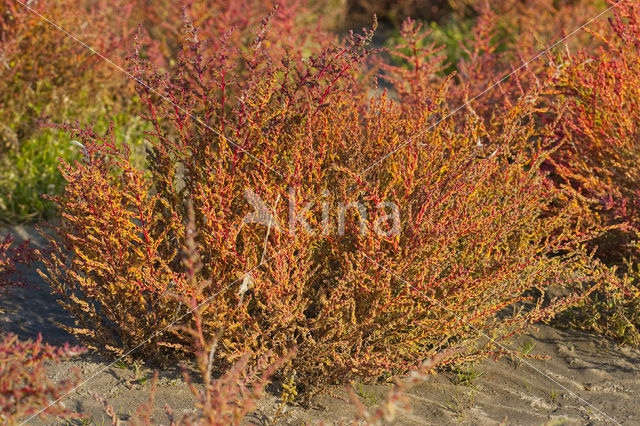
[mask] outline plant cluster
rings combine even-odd
[[[8,286],[22,283],[15,278],[18,272],[18,265],[26,265],[32,262],[34,259],[33,251],[28,246],[29,242],[26,241],[13,248],[14,242],[14,238],[10,235],[6,235],[4,239],[0,243],[0,293],[6,290]]]
[[[70,378],[60,382],[54,383],[47,377],[45,369],[45,362],[57,362],[81,353],[85,350],[67,345],[60,347],[55,347],[42,342],[41,336],[35,341],[19,341],[15,335],[9,334],[0,341],[0,420],[5,424],[17,424],[27,416],[35,414],[67,392],[79,378],[78,371],[71,371],[75,378]],[[57,403],[42,411],[41,416],[47,415],[68,418],[74,418],[74,414]]]
[[[640,6],[628,1],[618,7],[609,26],[597,25],[571,40],[576,46],[589,39],[589,48],[550,52],[509,79],[500,79],[543,48],[538,39],[560,40],[555,27],[574,29],[604,7],[590,2],[508,1],[473,7],[473,25],[461,27],[465,41],[440,47],[443,32],[407,19],[385,53],[370,48],[374,30],[351,32],[340,42],[312,18],[318,3],[292,2],[273,8],[268,1],[189,2],[183,13],[174,2],[100,2],[68,12],[74,0],[33,6],[65,28],[78,28],[86,41],[127,69],[132,81],[117,79],[87,52],[11,2],[0,10],[1,60],[8,64],[0,98],[4,140],[15,161],[31,146],[34,154],[42,140],[30,145],[31,125],[53,117],[55,102],[74,92],[95,96],[93,84],[116,97],[97,102],[99,114],[136,91],[117,123],[59,124],[47,136],[61,141],[60,131],[70,134],[78,150],[60,159],[60,185],[47,192],[62,216],[49,236],[51,252],[39,252],[45,265],[43,274],[77,323],[68,329],[91,348],[161,364],[194,356],[205,387],[198,390],[189,374],[184,377],[198,400],[199,415],[182,421],[240,421],[272,375],[289,381],[285,401],[298,392],[302,402],[333,384],[374,381],[382,375],[404,373],[433,355],[457,348],[443,364],[463,364],[508,353],[501,342],[581,302],[590,326],[637,344],[639,200],[638,125]],[[72,352],[7,338],[5,350],[57,359]],[[133,50],[125,61],[123,42],[137,28],[132,22],[142,22]],[[567,287],[573,295],[550,301],[549,286]],[[12,194],[0,199],[14,211],[29,203]],[[146,130],[144,143],[130,133],[133,112],[141,113],[134,127]],[[269,221],[255,219],[256,196],[269,212]],[[384,408],[376,414],[361,412],[362,418],[378,420],[390,414]],[[85,100],[56,111],[61,121]],[[25,364],[27,374],[42,374],[41,364]],[[0,268],[23,258],[0,255]],[[36,395],[55,394],[45,381]],[[219,381],[211,374],[229,370]],[[136,148],[146,146],[144,162]],[[467,1],[451,6],[466,11]],[[494,90],[482,92],[500,78]],[[118,31],[100,34],[113,25]],[[0,248],[8,253],[9,239]]]
[[[165,412],[172,424],[191,425],[205,424],[216,425],[239,424],[255,407],[257,399],[261,397],[273,374],[293,353],[289,354],[285,357],[273,360],[273,356],[266,354],[250,366],[251,354],[246,352],[223,376],[215,378],[214,363],[216,351],[222,331],[213,336],[205,335],[202,312],[204,311],[202,291],[207,288],[208,282],[197,282],[197,273],[201,271],[202,265],[195,238],[196,233],[193,209],[190,208],[187,226],[186,246],[182,254],[182,260],[188,279],[196,293],[189,298],[176,294],[193,314],[193,325],[185,326],[177,326],[191,337],[194,349],[196,371],[202,380],[202,384],[195,383],[187,368],[182,367],[184,380],[195,398],[198,411],[195,415],[187,415],[178,420],[169,405],[165,406]],[[155,424],[151,416],[153,404],[155,384],[154,383],[148,404],[140,407],[134,419],[133,424],[149,425]]]
[[[56,26],[62,28],[103,55],[111,56],[114,62],[120,62],[116,53],[128,44],[132,33],[125,25],[129,10],[119,2],[100,1],[91,3],[75,0],[52,2],[35,1],[19,3],[11,0],[3,0],[0,4],[0,212],[2,221],[23,221],[52,216],[53,210],[51,204],[42,201],[41,194],[54,194],[60,191],[62,182],[56,169],[58,156],[72,160],[74,151],[58,132],[40,128],[43,124],[62,121],[81,116],[88,121],[104,121],[104,116],[112,116],[131,108],[130,95],[132,91],[125,79],[120,78],[116,69],[104,63],[102,58],[84,47],[71,37],[62,35]],[[47,22],[36,13],[51,21]],[[132,119],[128,126],[135,124]]]
[[[614,7],[611,21],[595,21],[563,43],[560,48],[531,63],[486,93],[485,89],[556,41],[615,3],[569,2],[558,5],[553,2],[541,0],[530,2],[513,2],[481,8],[470,33],[460,45],[460,50],[452,50],[449,45],[445,51],[460,84],[453,84],[447,95],[448,103],[461,105],[472,95],[483,93],[480,98],[469,103],[474,112],[486,120],[508,113],[508,108],[529,89],[539,90],[534,117],[537,126],[552,124],[555,142],[549,146],[550,156],[541,165],[541,169],[553,185],[571,193],[566,202],[579,202],[585,206],[573,220],[606,228],[606,232],[590,241],[589,245],[598,257],[610,265],[616,265],[622,279],[613,287],[602,288],[583,302],[580,310],[572,313],[579,324],[627,342],[638,344],[638,310],[638,197],[637,90],[637,55],[638,5],[626,2]],[[434,35],[420,31],[414,33],[412,46],[404,46],[403,53],[420,48],[433,51],[428,42]],[[401,57],[408,87],[417,85],[408,78],[415,65]]]
[[[609,263],[619,265],[626,278],[624,286],[603,289],[584,305],[581,322],[624,341],[639,344],[640,277],[638,273],[640,265],[640,165],[639,111],[637,107],[640,101],[640,56],[639,52],[640,18],[640,6],[633,1],[618,7],[608,26],[589,32],[599,46],[596,50],[583,49],[575,54],[563,55],[558,59],[557,67],[562,67],[562,72],[553,77],[553,108],[551,113],[562,117],[557,131],[563,143],[551,159],[548,166],[555,182],[570,189],[588,201],[591,206],[582,220],[616,227],[592,242],[598,248],[597,255]]]
[[[306,0],[299,0],[288,2],[274,2],[267,0],[244,0],[231,2],[218,0],[190,1],[180,3],[165,0],[154,2],[140,2],[134,9],[131,21],[133,25],[141,24],[145,43],[143,55],[158,67],[167,70],[176,68],[176,56],[184,40],[184,11],[188,11],[191,25],[198,28],[200,38],[208,44],[212,50],[217,50],[224,46],[233,48],[226,51],[227,61],[242,64],[242,52],[254,42],[257,30],[268,15],[272,37],[264,40],[273,54],[283,54],[285,50],[295,51],[298,55],[309,54],[318,48],[316,41],[323,38],[330,39],[335,37],[324,29],[331,23],[320,20],[317,15],[323,7],[323,2],[314,2]]]
[[[383,373],[401,373],[428,356],[456,345],[468,348],[458,363],[505,352],[494,344],[551,317],[577,299],[545,300],[546,289],[550,284],[590,288],[589,283],[616,282],[617,278],[587,252],[583,245],[606,230],[596,224],[575,222],[586,207],[561,188],[553,185],[540,170],[558,144],[554,123],[538,125],[540,88],[523,89],[501,107],[500,113],[486,118],[470,110],[451,116],[446,97],[453,80],[438,77],[439,62],[413,42],[421,35],[411,23],[405,26],[397,52],[410,66],[381,66],[397,100],[378,88],[365,64],[372,32],[351,35],[342,43],[318,39],[316,54],[275,44],[268,19],[259,26],[252,43],[238,52],[225,33],[211,43],[187,19],[184,43],[178,50],[175,72],[161,72],[137,50],[128,67],[138,81],[139,96],[146,109],[143,117],[150,125],[148,171],[135,168],[127,148],[119,143],[111,130],[104,137],[78,125],[65,128],[84,145],[84,159],[60,165],[66,184],[64,194],[54,198],[64,218],[51,242],[55,254],[48,259],[46,277],[78,323],[72,330],[91,346],[119,353],[138,347],[134,355],[159,362],[193,352],[193,340],[183,327],[201,328],[205,337],[219,334],[213,366],[224,369],[249,352],[254,362],[269,353],[281,357],[297,346],[296,354],[279,371],[286,375],[296,372],[298,390],[305,399],[332,384],[375,379]],[[191,236],[185,230],[190,202],[193,206],[197,248],[203,265],[192,276],[180,260],[180,252]],[[275,224],[251,224],[244,220],[252,210],[245,197],[247,188],[259,195],[273,211]],[[399,233],[369,232],[375,228],[389,230],[394,214],[375,208],[386,202],[400,207]],[[183,300],[194,300],[201,306],[199,326],[191,311]],[[334,232],[341,213],[348,232]],[[357,202],[373,214],[346,208]]]
[[[554,156],[551,165],[555,178],[593,202],[592,221],[610,224],[622,223],[626,226],[616,232],[617,247],[603,246],[601,255],[621,259],[625,257],[625,247],[620,244],[622,232],[628,234],[627,241],[631,242],[640,228],[640,167],[636,160],[640,156],[639,129],[640,114],[637,109],[640,65],[639,42],[637,36],[640,32],[640,7],[634,3],[618,10],[608,29],[591,33],[595,40],[601,40],[602,46],[594,52],[584,50],[572,55],[564,55],[559,58],[564,70],[554,78],[556,108],[551,113],[563,117],[558,130],[564,143]],[[626,247],[627,256],[635,247]]]
[[[109,5],[110,2],[101,1],[91,5],[77,0],[67,0],[60,2],[29,2],[28,8],[18,2],[3,0],[0,6],[0,38],[2,42],[0,49],[0,61],[2,65],[0,73],[0,119],[3,127],[2,136],[3,150],[16,145],[38,132],[39,125],[54,120],[59,121],[80,114],[90,118],[110,111],[101,109],[107,99],[117,93],[112,84],[123,80],[114,77],[116,71],[104,63],[102,59],[70,37],[62,37],[58,28],[39,17],[37,12],[58,26],[68,31],[101,54],[110,56],[130,40],[130,33],[123,24],[127,18],[127,8],[122,8],[116,13],[119,4]]]
[[[35,413],[66,392],[75,383],[72,378],[60,383],[54,383],[47,378],[44,367],[46,362],[51,361],[56,362],[82,352],[81,348],[68,346],[56,347],[43,343],[40,335],[36,341],[20,341],[14,334],[3,334],[0,340],[0,420],[4,424],[16,424],[24,417]],[[22,284],[16,277],[18,266],[28,264],[34,259],[33,252],[28,246],[28,241],[12,248],[14,239],[8,235],[0,243],[0,293],[7,291],[8,286]],[[42,413],[42,415],[55,415],[68,418],[73,416],[69,411],[58,405],[54,405]]]
[[[70,162],[77,151],[56,131],[41,129],[43,125],[82,118],[83,122],[95,122],[94,128],[108,129],[108,117],[116,117],[122,127],[140,133],[148,129],[136,118],[141,109],[133,88],[137,83],[122,76],[121,69],[130,50],[131,40],[140,25],[139,38],[145,40],[145,50],[142,54],[164,69],[174,69],[177,49],[181,42],[183,22],[180,5],[172,1],[149,2],[140,0],[127,0],[87,2],[78,0],[16,2],[12,0],[1,0],[0,8],[0,212],[2,221],[25,221],[56,216],[52,204],[41,199],[41,194],[58,195],[63,184],[56,170],[58,156]],[[253,29],[274,8],[271,1],[232,2],[216,0],[186,2],[208,39],[215,44],[220,37],[235,47],[231,61],[237,60],[241,51],[255,36]],[[300,0],[282,5],[271,24],[281,39],[275,46],[307,53],[315,47],[306,40],[316,37],[331,37],[320,24],[312,22],[316,6]],[[126,138],[126,143],[132,145],[137,162],[143,162],[143,148],[136,144],[137,139]],[[309,25],[314,25],[314,32],[303,30]]]
[[[545,55],[545,59],[531,64],[511,79],[501,83],[498,88],[472,104],[475,111],[484,118],[494,114],[500,99],[509,99],[528,87],[540,87],[543,94],[538,100],[535,120],[539,123],[554,123],[555,144],[549,157],[540,167],[552,184],[572,194],[567,200],[577,200],[586,206],[574,220],[606,228],[606,232],[590,241],[589,246],[596,251],[596,256],[610,265],[616,265],[622,279],[613,287],[603,287],[583,302],[580,309],[571,314],[579,324],[629,343],[638,344],[638,287],[640,194],[638,190],[638,112],[638,41],[640,10],[635,2],[614,3],[570,2],[557,9],[551,2],[537,1],[524,4],[515,14],[503,9],[500,17],[492,10],[485,11],[478,19],[472,39],[485,40],[481,50],[466,50],[466,56],[457,66],[463,81],[470,82],[471,93],[479,93],[492,82],[495,71],[508,72],[520,61],[534,56],[543,47],[536,39],[549,40],[547,45],[610,6],[614,6],[611,19],[594,22],[563,44],[563,48]],[[465,90],[455,89],[451,92],[458,102],[464,100]],[[500,36],[500,28],[510,29],[507,38]],[[532,37],[521,33],[523,28],[531,28]],[[556,26],[567,30],[553,36]],[[513,58],[512,52],[518,52],[522,58]]]

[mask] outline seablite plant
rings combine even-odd
[[[47,377],[44,365],[48,362],[56,362],[84,352],[82,348],[68,346],[56,347],[43,343],[41,335],[34,341],[21,341],[15,334],[3,332],[0,341],[0,421],[4,424],[15,425],[26,416],[34,414],[50,404],[50,400],[55,400],[73,386],[78,377],[78,371],[72,371],[74,377],[55,383]],[[29,248],[28,241],[13,247],[14,238],[8,235],[0,243],[0,296],[5,295],[11,285],[26,285],[17,276],[19,266],[28,265],[34,260],[34,252]],[[73,419],[73,413],[56,403],[43,411],[42,416],[49,415]]]
[[[55,199],[63,218],[51,241],[53,252],[43,273],[78,324],[70,329],[90,346],[119,355],[133,349],[132,356],[159,363],[173,362],[197,350],[184,327],[195,327],[193,312],[181,300],[197,300],[203,336],[219,336],[212,368],[224,369],[251,352],[250,365],[268,354],[283,358],[296,346],[297,352],[279,370],[279,375],[294,376],[303,401],[332,384],[374,380],[382,375],[399,373],[448,348],[462,348],[448,363],[459,362],[505,353],[496,344],[553,315],[583,295],[550,301],[545,290],[551,285],[583,288],[616,278],[586,252],[582,244],[602,231],[596,226],[577,225],[572,218],[584,208],[579,202],[562,203],[569,195],[546,180],[539,169],[555,142],[552,126],[536,127],[536,90],[528,90],[506,107],[506,113],[483,119],[471,110],[450,117],[445,97],[452,79],[438,79],[431,66],[420,66],[412,72],[421,96],[399,85],[401,69],[390,66],[382,70],[393,84],[389,92],[379,89],[366,62],[372,33],[351,34],[340,44],[318,38],[316,53],[291,50],[279,43],[267,19],[255,29],[254,41],[239,52],[226,43],[227,32],[210,43],[188,22],[174,72],[164,73],[136,52],[130,57],[129,71],[145,85],[138,85],[145,119],[153,129],[147,136],[149,170],[134,168],[128,151],[109,131],[104,137],[78,125],[64,126],[86,149],[84,159],[59,165],[66,182],[65,192]],[[290,219],[289,188],[295,188],[297,212],[316,233],[243,221],[254,209],[244,196],[247,188],[259,196],[275,218]],[[179,256],[189,236],[185,233],[189,203],[193,206],[197,248],[202,267],[190,278]],[[375,207],[390,202],[399,209],[399,232],[360,232],[362,223],[388,231],[394,226],[392,209]],[[335,230],[342,213],[344,232],[322,232],[323,225]],[[322,209],[304,209],[308,205],[329,206],[325,217]],[[365,206],[369,217],[363,218],[359,208],[341,206]]]

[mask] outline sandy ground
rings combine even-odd
[[[549,356],[547,360],[530,360],[525,363],[507,358],[485,361],[475,365],[465,376],[472,379],[461,384],[457,373],[443,373],[429,377],[428,381],[410,388],[406,393],[411,409],[399,411],[395,424],[464,424],[477,425],[516,424],[520,425],[563,424],[567,425],[618,423],[629,425],[640,425],[640,350],[620,346],[600,336],[544,325],[528,336],[522,336],[510,344],[514,348],[532,347],[531,354]],[[65,406],[82,413],[90,421],[83,424],[111,424],[101,404],[92,396],[95,392],[111,404],[120,418],[125,422],[141,403],[147,400],[153,372],[143,367],[137,369],[130,365],[109,366],[111,360],[90,354],[60,364],[48,366],[49,375],[54,381],[68,378],[70,366],[79,368],[87,382],[64,400]],[[27,271],[27,279],[32,288],[15,289],[0,299],[0,331],[17,333],[21,338],[35,338],[40,331],[48,343],[57,344],[75,340],[59,327],[58,323],[70,324],[72,320],[57,304],[34,269]],[[295,425],[325,423],[349,422],[355,410],[351,404],[323,394],[314,400],[312,409],[304,409],[295,405],[287,408],[286,416],[277,423]],[[193,412],[193,399],[181,380],[180,372],[178,368],[161,372],[154,416],[157,424],[169,424],[161,407],[168,403],[176,415]],[[247,420],[247,424],[270,424],[278,403],[276,394],[270,393],[258,402],[258,408]],[[366,406],[375,406],[390,389],[389,385],[368,385],[356,388]],[[19,239],[31,237],[36,245],[42,242],[30,227],[13,227],[9,230]],[[46,421],[34,420],[30,424],[65,424],[50,418]],[[335,394],[344,395],[342,389],[336,389]]]

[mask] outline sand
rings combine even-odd
[[[543,325],[528,335],[519,337],[510,344],[512,348],[531,348],[531,354],[550,357],[543,360],[529,360],[525,363],[511,358],[492,359],[476,364],[463,375],[447,372],[431,376],[425,382],[408,389],[406,395],[411,409],[400,409],[394,424],[410,425],[429,424],[462,424],[479,425],[512,424],[522,425],[565,424],[570,425],[618,423],[629,425],[640,425],[640,350],[621,346],[600,336],[563,328],[557,325]],[[148,397],[153,370],[126,365],[108,366],[113,361],[92,353],[71,360],[46,366],[49,376],[54,382],[67,378],[71,367],[79,368],[86,383],[63,400],[65,406],[81,413],[95,425],[111,424],[101,404],[93,396],[94,392],[110,403],[124,423]],[[73,320],[59,307],[33,267],[26,271],[26,278],[31,287],[14,289],[0,299],[0,330],[17,333],[23,339],[34,338],[41,332],[45,341],[52,344],[76,341],[57,324],[72,324]],[[351,421],[355,409],[351,404],[326,394],[314,399],[312,407],[307,409],[294,405],[287,407],[285,416],[279,420],[279,424],[301,425],[323,421],[328,424]],[[158,424],[169,424],[162,408],[165,403],[170,405],[177,416],[194,412],[192,396],[182,382],[180,371],[177,367],[161,372],[153,420]],[[258,402],[257,409],[246,420],[246,424],[270,424],[278,403],[277,395],[271,392]],[[356,386],[363,402],[366,406],[376,406],[390,388],[390,384]],[[1,236],[11,231],[18,240],[31,238],[36,246],[43,243],[31,227],[16,226],[0,231]],[[49,417],[46,421],[35,419],[28,424],[66,424]],[[333,393],[344,396],[344,390],[338,387]]]

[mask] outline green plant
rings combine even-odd
[[[42,217],[52,217],[54,210],[53,204],[41,198],[42,193],[53,195],[59,193],[65,183],[57,170],[58,158],[72,159],[74,149],[61,132],[53,132],[47,131],[36,137],[23,142],[16,150],[9,151],[2,159],[0,178],[0,209],[4,221],[20,221]]]
[[[511,356],[511,360],[515,368],[519,368],[522,364],[523,358],[538,358],[540,357],[531,354],[535,345],[534,339],[530,339],[525,342],[519,345],[518,350],[514,352]],[[525,386],[529,387],[528,382],[527,384],[525,380]]]
[[[535,341],[534,343],[533,339],[529,339],[521,345],[519,350],[521,354],[528,355],[531,353],[535,346]]]
[[[456,377],[456,384],[459,384],[470,387],[475,388],[474,381],[479,378],[483,376],[484,372],[480,371],[474,369],[473,365],[469,365],[465,367],[456,367],[455,371]]]
[[[467,390],[465,389],[461,390],[457,386],[454,390],[453,394],[448,394],[445,390],[445,397],[447,400],[447,407],[457,415],[458,420],[462,420],[464,413],[474,407],[477,394],[477,390],[473,388]]]
[[[80,425],[87,426],[88,426],[94,423],[93,417],[82,417],[78,420],[80,421]],[[69,426],[72,424],[68,422],[67,421],[67,425]]]
[[[357,382],[355,391],[357,396],[361,398],[365,406],[369,407],[374,405],[379,402],[379,397],[366,390],[364,386],[366,386],[361,382]]]

